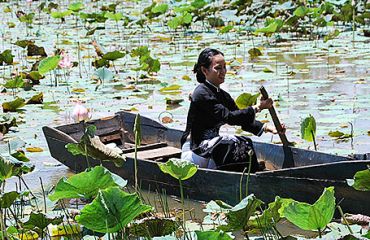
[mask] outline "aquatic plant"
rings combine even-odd
[[[303,202],[299,202],[292,199],[282,199],[282,208],[280,208],[279,212],[281,216],[286,218],[295,225],[304,230],[317,230],[320,238],[323,230],[332,219],[334,215],[335,207],[336,207],[334,193],[334,187],[325,188],[322,194],[318,200],[312,205]]]
[[[353,179],[347,179],[347,183],[351,186],[357,190],[362,191],[370,191],[370,169],[366,169],[366,170],[359,171],[355,174]]]
[[[315,118],[311,115],[308,116],[310,117],[306,117],[301,123],[301,138],[307,141],[313,141],[315,150],[317,150],[317,147],[315,139],[316,135],[316,123]]]

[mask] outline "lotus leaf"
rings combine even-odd
[[[42,213],[37,213],[31,212],[28,221],[21,225],[26,229],[27,229],[35,231],[41,236],[44,236],[43,231],[44,233],[44,229],[48,227],[49,224],[58,224],[62,222],[63,218],[64,217],[49,217]]]
[[[46,57],[47,55],[45,51],[44,47],[40,47],[34,44],[28,44],[27,47],[27,56],[39,56]]]
[[[294,13],[293,11],[294,16],[301,17],[307,16],[306,15],[309,11],[309,9],[303,6],[300,6],[296,9],[295,9]]]
[[[311,115],[308,116],[310,117],[305,118],[301,124],[301,135],[302,139],[309,141],[313,141],[315,136],[316,136],[316,123],[315,118]]]
[[[4,87],[11,89],[22,88],[24,85],[25,84],[23,78],[19,76],[16,77],[12,79],[7,81],[4,85]]]
[[[347,180],[348,184],[353,187],[357,190],[362,191],[370,191],[370,169],[365,169],[367,170],[359,171],[355,174],[355,175],[353,180]]]
[[[239,95],[235,101],[235,102],[239,109],[244,109],[248,107],[256,104],[257,100],[257,99],[260,95],[260,93],[253,95],[249,93],[241,93],[243,94]]]
[[[104,67],[102,67],[98,69],[94,74],[98,76],[100,80],[105,81],[109,81],[113,79],[113,73],[108,69]]]
[[[232,240],[233,238],[229,235],[226,233],[222,231],[215,231],[209,230],[211,231],[195,231],[198,240],[206,240],[210,239],[215,240]]]
[[[62,57],[59,55],[55,55],[57,56],[48,57],[40,61],[38,68],[38,72],[42,75],[43,75],[48,72],[55,69],[58,65]]]
[[[106,12],[104,16],[109,19],[113,20],[117,22],[121,20],[123,18],[123,14],[122,13],[118,13]]]
[[[2,104],[3,112],[14,112],[18,109],[26,105],[25,100],[22,98],[17,97],[16,99],[10,102],[5,102]]]
[[[279,222],[281,218],[279,213],[279,209],[280,209],[282,205],[282,201],[280,197],[276,196],[274,202],[268,204],[268,208],[264,210],[262,214],[255,217],[248,222],[248,226],[249,228],[262,229],[266,229],[270,228],[275,225]]]
[[[153,207],[142,204],[137,194],[129,194],[116,187],[111,187],[104,190],[99,190],[98,194],[92,203],[87,205],[81,210],[81,214],[75,218],[76,220],[87,228],[96,232],[109,233],[113,233],[124,230],[128,223],[132,222],[135,218],[144,213],[150,211]]]
[[[50,13],[51,17],[58,19],[61,19],[72,14],[72,11],[70,10],[66,10],[66,11],[61,12],[55,11]]]
[[[266,67],[262,70],[264,73],[272,73],[274,72],[270,69]]]
[[[17,176],[21,174],[26,173],[33,171],[34,167],[32,164],[22,162],[18,160],[11,156],[4,156],[0,155],[0,182],[2,182],[9,178],[13,176]]]
[[[255,32],[258,33],[270,34],[278,32],[282,26],[282,22],[280,22],[282,20],[279,19],[276,20],[272,22],[267,26],[256,30]],[[279,21],[277,20],[281,20],[280,21]]]
[[[174,219],[162,218],[152,217],[148,217],[150,218],[145,218],[133,223],[129,228],[130,233],[138,237],[142,237],[151,238],[158,236],[163,236],[168,235],[172,233],[178,229],[178,224]]]
[[[155,13],[159,13],[164,14],[168,9],[168,4],[161,4],[154,6],[151,10],[151,12]]]
[[[25,149],[29,152],[43,152],[43,149],[39,147],[28,147]]]
[[[160,170],[165,173],[169,174],[173,177],[179,180],[185,180],[191,178],[197,171],[197,166],[191,162],[179,159],[172,158],[165,163],[159,163]]]
[[[19,21],[22,22],[29,24],[32,24],[33,20],[35,14],[33,13],[28,13],[30,14],[25,14],[19,17]]]
[[[18,151],[15,152],[11,154],[11,156],[22,162],[29,162],[30,160],[31,159],[27,158],[23,151],[18,150]]]
[[[336,29],[337,30],[335,30],[324,37],[324,41],[325,43],[330,40],[335,39],[340,33],[340,31]]]
[[[74,12],[77,12],[83,9],[84,7],[83,3],[79,2],[75,2],[77,3],[71,3],[68,7],[68,9]]]
[[[193,0],[195,1],[191,2],[191,6],[196,9],[200,9],[206,6],[207,4],[207,2],[203,0]]]
[[[15,117],[11,118],[9,118],[5,116],[2,117],[4,118],[0,120],[0,133],[5,134],[8,132],[11,127],[17,126],[17,121]]]
[[[45,76],[43,76],[37,71],[32,71],[28,74],[27,75],[27,79],[29,79],[33,82],[40,82],[38,81],[44,77]]]
[[[162,87],[164,88],[159,89],[159,91],[165,93],[163,92],[176,91],[181,89],[181,86],[179,85],[174,84],[166,87]]]
[[[279,212],[281,216],[286,218],[295,225],[304,230],[323,230],[326,226],[332,219],[335,211],[335,206],[334,187],[325,188],[323,193],[317,201],[312,205],[305,203],[289,199],[282,199],[283,205]]]
[[[35,95],[31,97],[32,98],[28,100],[26,104],[42,104],[43,102],[43,94],[42,92],[40,93]]]
[[[256,48],[251,48],[253,49],[248,50],[248,52],[250,56],[252,59],[258,57],[258,56],[262,56],[262,51],[261,53],[260,49]]]
[[[9,208],[19,196],[20,195],[19,193],[15,191],[11,191],[0,195],[0,208],[5,209],[5,208]]]
[[[120,187],[126,186],[127,182],[120,177],[101,166],[97,166],[89,171],[82,172],[78,174],[72,176],[67,179],[65,177],[60,179],[56,186],[53,194],[49,195],[49,200],[56,201],[61,199],[80,198],[91,199],[95,197],[100,189],[104,189],[115,186]]]
[[[263,202],[255,197],[253,194],[250,194],[239,203],[228,211],[226,214],[227,220],[227,225],[222,225],[217,228],[224,231],[235,231],[245,229],[250,218],[253,214],[255,214],[257,208],[261,206]]]
[[[14,56],[12,55],[11,50],[8,49],[4,51],[0,54],[0,67],[4,62],[6,65],[10,65],[13,64],[13,60]]]
[[[124,53],[120,51],[112,51],[114,52],[109,52],[105,54],[104,54],[102,58],[106,60],[114,61],[125,56],[125,53]]]
[[[219,32],[220,34],[224,34],[229,32],[235,27],[232,25],[227,25],[229,26],[225,26],[221,28]]]

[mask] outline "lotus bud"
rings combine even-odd
[[[91,117],[90,111],[82,105],[79,103],[77,103],[74,108],[73,110],[72,117],[73,118],[75,122],[79,122],[89,120]]]
[[[71,68],[73,65],[72,60],[71,62],[70,56],[63,51],[62,51],[60,55],[61,55],[62,59],[60,60],[59,64],[58,64],[60,68]]]

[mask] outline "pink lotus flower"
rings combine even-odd
[[[63,50],[60,55],[61,55],[62,59],[60,60],[59,64],[58,64],[60,68],[70,68],[74,65],[73,64],[69,56],[70,55],[67,55]]]
[[[89,110],[79,103],[77,103],[74,108],[73,110],[72,117],[75,122],[87,121],[88,120],[91,118],[91,114]]]
[[[26,0],[27,3],[30,3],[34,0]]]

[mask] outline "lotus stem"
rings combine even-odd
[[[39,177],[41,187],[43,196],[44,203],[44,207],[45,213],[47,213],[46,198],[46,196],[43,184],[42,179],[43,178]]]
[[[245,173],[245,171],[248,169],[245,167],[240,178],[239,187],[239,201],[241,201],[243,199],[242,194],[242,183],[243,177]]]
[[[137,193],[138,189],[138,178],[137,161],[137,156],[138,140],[138,134],[135,130],[135,145],[134,162],[134,169],[135,185],[135,190]]]
[[[348,229],[351,234],[354,234],[351,228],[350,227],[348,222],[345,216],[344,215],[342,208],[338,205],[337,207],[341,216],[343,219],[345,223],[345,225],[346,225]]]
[[[249,160],[248,171],[246,185],[246,198],[248,195],[249,181],[251,169],[252,156],[254,153],[251,149],[248,153],[249,156]]]
[[[318,232],[320,240],[322,237],[321,230],[322,229],[318,228]]]
[[[185,226],[185,209],[183,190],[182,182],[179,178],[180,190],[181,201],[182,207],[183,223]]]
[[[5,240],[7,238],[7,234],[6,230],[5,225],[3,214],[3,210],[1,208],[0,210],[0,222],[1,232],[4,234],[1,234],[2,240]]]
[[[314,145],[315,151],[317,151],[317,147],[316,143],[315,136],[314,132],[311,130],[312,137]]]

